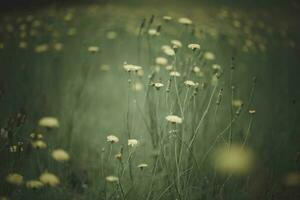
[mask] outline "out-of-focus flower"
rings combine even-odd
[[[157,57],[155,61],[156,61],[156,64],[161,65],[167,65],[168,64],[168,60],[164,57]]]
[[[237,99],[232,101],[232,105],[235,107],[239,107],[242,106],[243,102],[241,100]]]
[[[128,146],[134,147],[135,146],[138,144],[138,140],[134,139],[128,139]]]
[[[70,158],[69,154],[64,150],[62,149],[56,149],[54,150],[53,150],[52,154],[51,154],[54,160],[55,159],[57,161],[61,162],[68,161]]]
[[[107,136],[107,142],[114,143],[115,143],[119,142],[119,138],[114,135],[111,135]]]
[[[178,48],[182,47],[182,43],[178,40],[171,40],[171,44],[173,45],[173,48]]]
[[[57,118],[53,117],[44,117],[40,119],[38,123],[39,126],[49,128],[58,128],[59,126],[59,122]]]
[[[113,31],[109,31],[108,33],[107,31],[106,38],[110,40],[116,39],[118,35],[117,32]]]
[[[188,18],[183,17],[178,19],[178,23],[185,25],[191,25],[192,24],[192,20]]]
[[[149,29],[148,32],[149,35],[152,36],[158,36],[161,34],[155,29]]]
[[[47,44],[39,44],[41,45],[37,45],[35,48],[35,52],[38,53],[43,53],[47,51],[48,51],[49,47],[49,45]]]
[[[157,89],[159,89],[165,85],[159,82],[156,83],[154,83],[153,86]]]
[[[42,140],[37,140],[35,141],[34,141],[31,143],[34,148],[39,149],[43,149],[47,148],[47,144]]]
[[[283,180],[285,185],[288,186],[299,186],[300,184],[300,172],[291,172],[287,174],[284,178],[284,180]]]
[[[172,73],[171,71],[169,75],[173,77],[180,77],[181,74],[180,73],[176,71],[172,71]]]
[[[26,187],[30,189],[38,189],[44,186],[44,185],[41,181],[37,180],[28,180],[30,181],[26,181]]]
[[[215,60],[215,55],[211,52],[205,52],[204,57],[206,60]]]
[[[112,176],[107,176],[106,179],[108,182],[118,182],[119,180],[119,178],[115,176],[110,175]]]
[[[166,21],[171,21],[172,19],[172,17],[170,16],[163,16],[163,19]]]
[[[166,115],[166,120],[174,124],[180,124],[184,121],[183,120],[181,117],[174,115],[168,115],[167,117]]]
[[[52,187],[56,186],[60,184],[60,181],[58,177],[54,174],[50,173],[46,171],[47,172],[42,173],[40,177],[39,178],[39,179],[43,184],[52,186]]]
[[[11,184],[16,185],[22,185],[23,183],[23,176],[21,174],[15,173],[10,173],[12,174],[8,174],[6,178],[6,181]]]
[[[215,163],[214,163],[217,170],[221,173],[227,173],[237,175],[244,175],[249,173],[253,167],[254,163],[254,158],[252,152],[248,149],[244,147],[241,145],[231,145],[231,147],[230,148],[226,146],[219,148],[215,153]]]
[[[88,51],[92,53],[95,53],[99,51],[99,47],[97,46],[90,46],[89,48],[88,46]]]

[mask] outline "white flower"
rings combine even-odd
[[[153,86],[157,89],[159,89],[165,85],[159,82],[156,83],[154,83]]]
[[[184,121],[183,120],[181,117],[174,115],[168,115],[166,118],[166,120],[172,123],[176,124],[180,124]]]
[[[50,128],[58,128],[59,126],[59,122],[57,118],[53,117],[44,117],[40,119],[38,123],[38,125],[43,127]]]
[[[205,52],[204,57],[205,59],[210,60],[214,60],[215,59],[215,55],[211,52]]]
[[[163,47],[162,45],[162,49],[166,55],[170,56],[174,56],[175,55],[175,51],[169,46],[168,45],[164,45]]]
[[[148,167],[148,164],[142,163],[143,164],[138,164],[140,165],[136,166],[142,170],[147,167]]]
[[[187,25],[191,25],[192,24],[192,20],[188,18],[182,17],[183,18],[179,18],[178,21],[180,24]]]
[[[221,66],[217,64],[213,64],[212,67],[212,69],[217,70],[221,70]]]
[[[199,44],[191,43],[193,44],[189,44],[188,47],[189,48],[193,50],[200,49],[200,45]]]
[[[53,159],[55,159],[57,161],[62,162],[66,161],[70,159],[70,157],[68,153],[62,149],[56,149],[52,152],[51,156],[52,154]]]
[[[176,71],[172,71],[172,73],[171,71],[169,75],[175,77],[180,77],[181,74],[180,73]]]
[[[106,179],[108,182],[118,182],[119,180],[119,178],[115,176],[107,176]]]
[[[171,40],[171,44],[172,44],[174,48],[178,48],[182,47],[182,43],[178,40]]]
[[[232,101],[232,105],[235,107],[241,107],[243,104],[242,100],[237,99]]]
[[[166,67],[166,71],[167,70],[169,71],[173,69],[173,66],[171,65],[167,65]]]
[[[156,60],[156,64],[161,65],[165,65],[169,62],[168,61],[165,57],[157,57]]]
[[[128,146],[134,147],[135,146],[138,144],[138,140],[134,139],[129,139],[128,142]]]
[[[163,18],[165,21],[169,21],[173,19],[172,18],[171,16],[163,16]]]
[[[92,53],[95,53],[99,51],[99,47],[97,46],[90,46],[89,48],[88,46],[88,51]]]
[[[186,80],[185,82],[184,80],[184,84],[189,87],[197,86],[199,84],[197,83],[196,83],[190,80]]]
[[[119,138],[114,135],[111,135],[107,136],[107,142],[114,143],[115,143],[119,142]]]
[[[126,62],[123,66],[126,71],[129,72],[134,71],[136,72],[143,69],[141,68],[143,67],[139,66],[130,64],[126,64]]]
[[[197,66],[196,65],[193,69],[193,71],[196,73],[198,73],[202,70]]]
[[[158,33],[156,29],[149,29],[148,32],[149,35],[152,36],[159,36],[160,35],[159,31]]]

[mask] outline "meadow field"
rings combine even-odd
[[[117,200],[264,200],[300,200],[300,170],[299,63],[299,23],[292,14],[279,8],[250,9],[237,7],[206,4],[189,4],[171,5],[163,3],[159,5],[96,4],[44,7],[30,11],[24,10],[1,13],[0,26],[0,200]]]

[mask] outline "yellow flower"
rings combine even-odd
[[[31,143],[34,148],[39,149],[43,149],[47,147],[47,144],[42,140],[37,140]]]
[[[59,183],[60,185],[60,181],[59,178],[55,175],[46,171],[47,172],[45,172],[42,174],[41,175],[39,178],[39,179],[43,184],[53,186],[53,187],[58,185]]]
[[[39,126],[49,128],[58,128],[59,126],[59,122],[57,118],[53,117],[44,117],[40,119],[38,123]]]
[[[26,182],[26,187],[32,189],[38,189],[42,187],[43,187],[44,184],[40,181],[38,180],[30,180]]]
[[[55,159],[57,161],[61,162],[68,161],[70,158],[69,154],[65,151],[62,149],[57,149],[53,151],[51,155],[52,155],[53,159]]]
[[[238,175],[244,175],[249,173],[253,167],[253,157],[252,152],[248,149],[240,145],[231,145],[230,149],[226,146],[219,149],[215,152],[215,166],[218,171],[222,173],[226,173]]]
[[[11,184],[18,185],[24,184],[23,183],[23,176],[17,173],[10,173],[12,174],[8,174],[6,178],[6,181]]]

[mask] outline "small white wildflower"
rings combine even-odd
[[[167,65],[168,64],[168,60],[164,57],[157,57],[155,61],[156,61],[156,64],[161,65]]]
[[[149,29],[148,32],[149,35],[152,36],[158,36],[161,34],[155,29]]]
[[[138,144],[138,140],[134,139],[128,139],[128,146],[134,147],[135,146]]]
[[[136,166],[142,170],[147,167],[148,167],[148,164],[142,163],[143,164],[138,164],[140,165]]]
[[[119,142],[119,138],[114,135],[111,135],[107,136],[107,142],[114,143],[115,143]]]
[[[198,84],[191,80],[188,80],[184,81],[184,84],[189,87],[193,87],[198,85]]]
[[[189,48],[193,50],[194,51],[198,49],[200,49],[200,45],[199,44],[191,43],[193,44],[189,44],[188,47]]]
[[[183,120],[181,117],[174,115],[168,115],[166,118],[166,120],[172,123],[176,124],[180,124],[184,121]]]
[[[202,70],[197,66],[196,65],[193,69],[193,72],[198,73]]]
[[[92,53],[95,53],[99,51],[99,47],[97,46],[90,46],[89,48],[88,46],[88,51]]]
[[[140,66],[130,64],[126,64],[126,62],[123,66],[126,71],[129,72],[133,71],[138,72],[140,70],[142,70],[142,67]]]
[[[221,66],[217,64],[213,64],[212,67],[213,70],[221,70]]]
[[[166,71],[167,70],[169,71],[173,69],[173,66],[171,65],[167,65],[166,67]]]
[[[119,180],[119,178],[115,176],[107,176],[106,179],[108,182],[118,182]]]
[[[157,89],[159,89],[165,85],[159,82],[156,83],[154,83],[153,86]]]
[[[171,16],[163,16],[163,18],[165,21],[169,21],[173,19],[172,18]]]
[[[41,175],[39,178],[40,181],[44,184],[49,185],[53,187],[58,185],[59,183],[60,185],[60,181],[58,177],[54,174],[50,173],[46,171],[47,172],[45,172],[42,174]]]
[[[174,56],[175,55],[175,51],[169,46],[168,45],[164,45],[163,47],[162,45],[162,48],[165,54],[169,56]]]
[[[214,60],[215,59],[215,55],[211,52],[205,52],[204,57],[205,59],[210,60]]]
[[[173,77],[180,77],[181,74],[180,73],[176,71],[172,71],[172,73],[171,71],[169,75]]]
[[[192,24],[192,20],[188,18],[182,17],[183,18],[179,18],[178,21],[180,24],[187,25],[191,25]]]
[[[172,44],[174,48],[178,48],[182,47],[182,43],[178,40],[171,40],[171,44]]]

